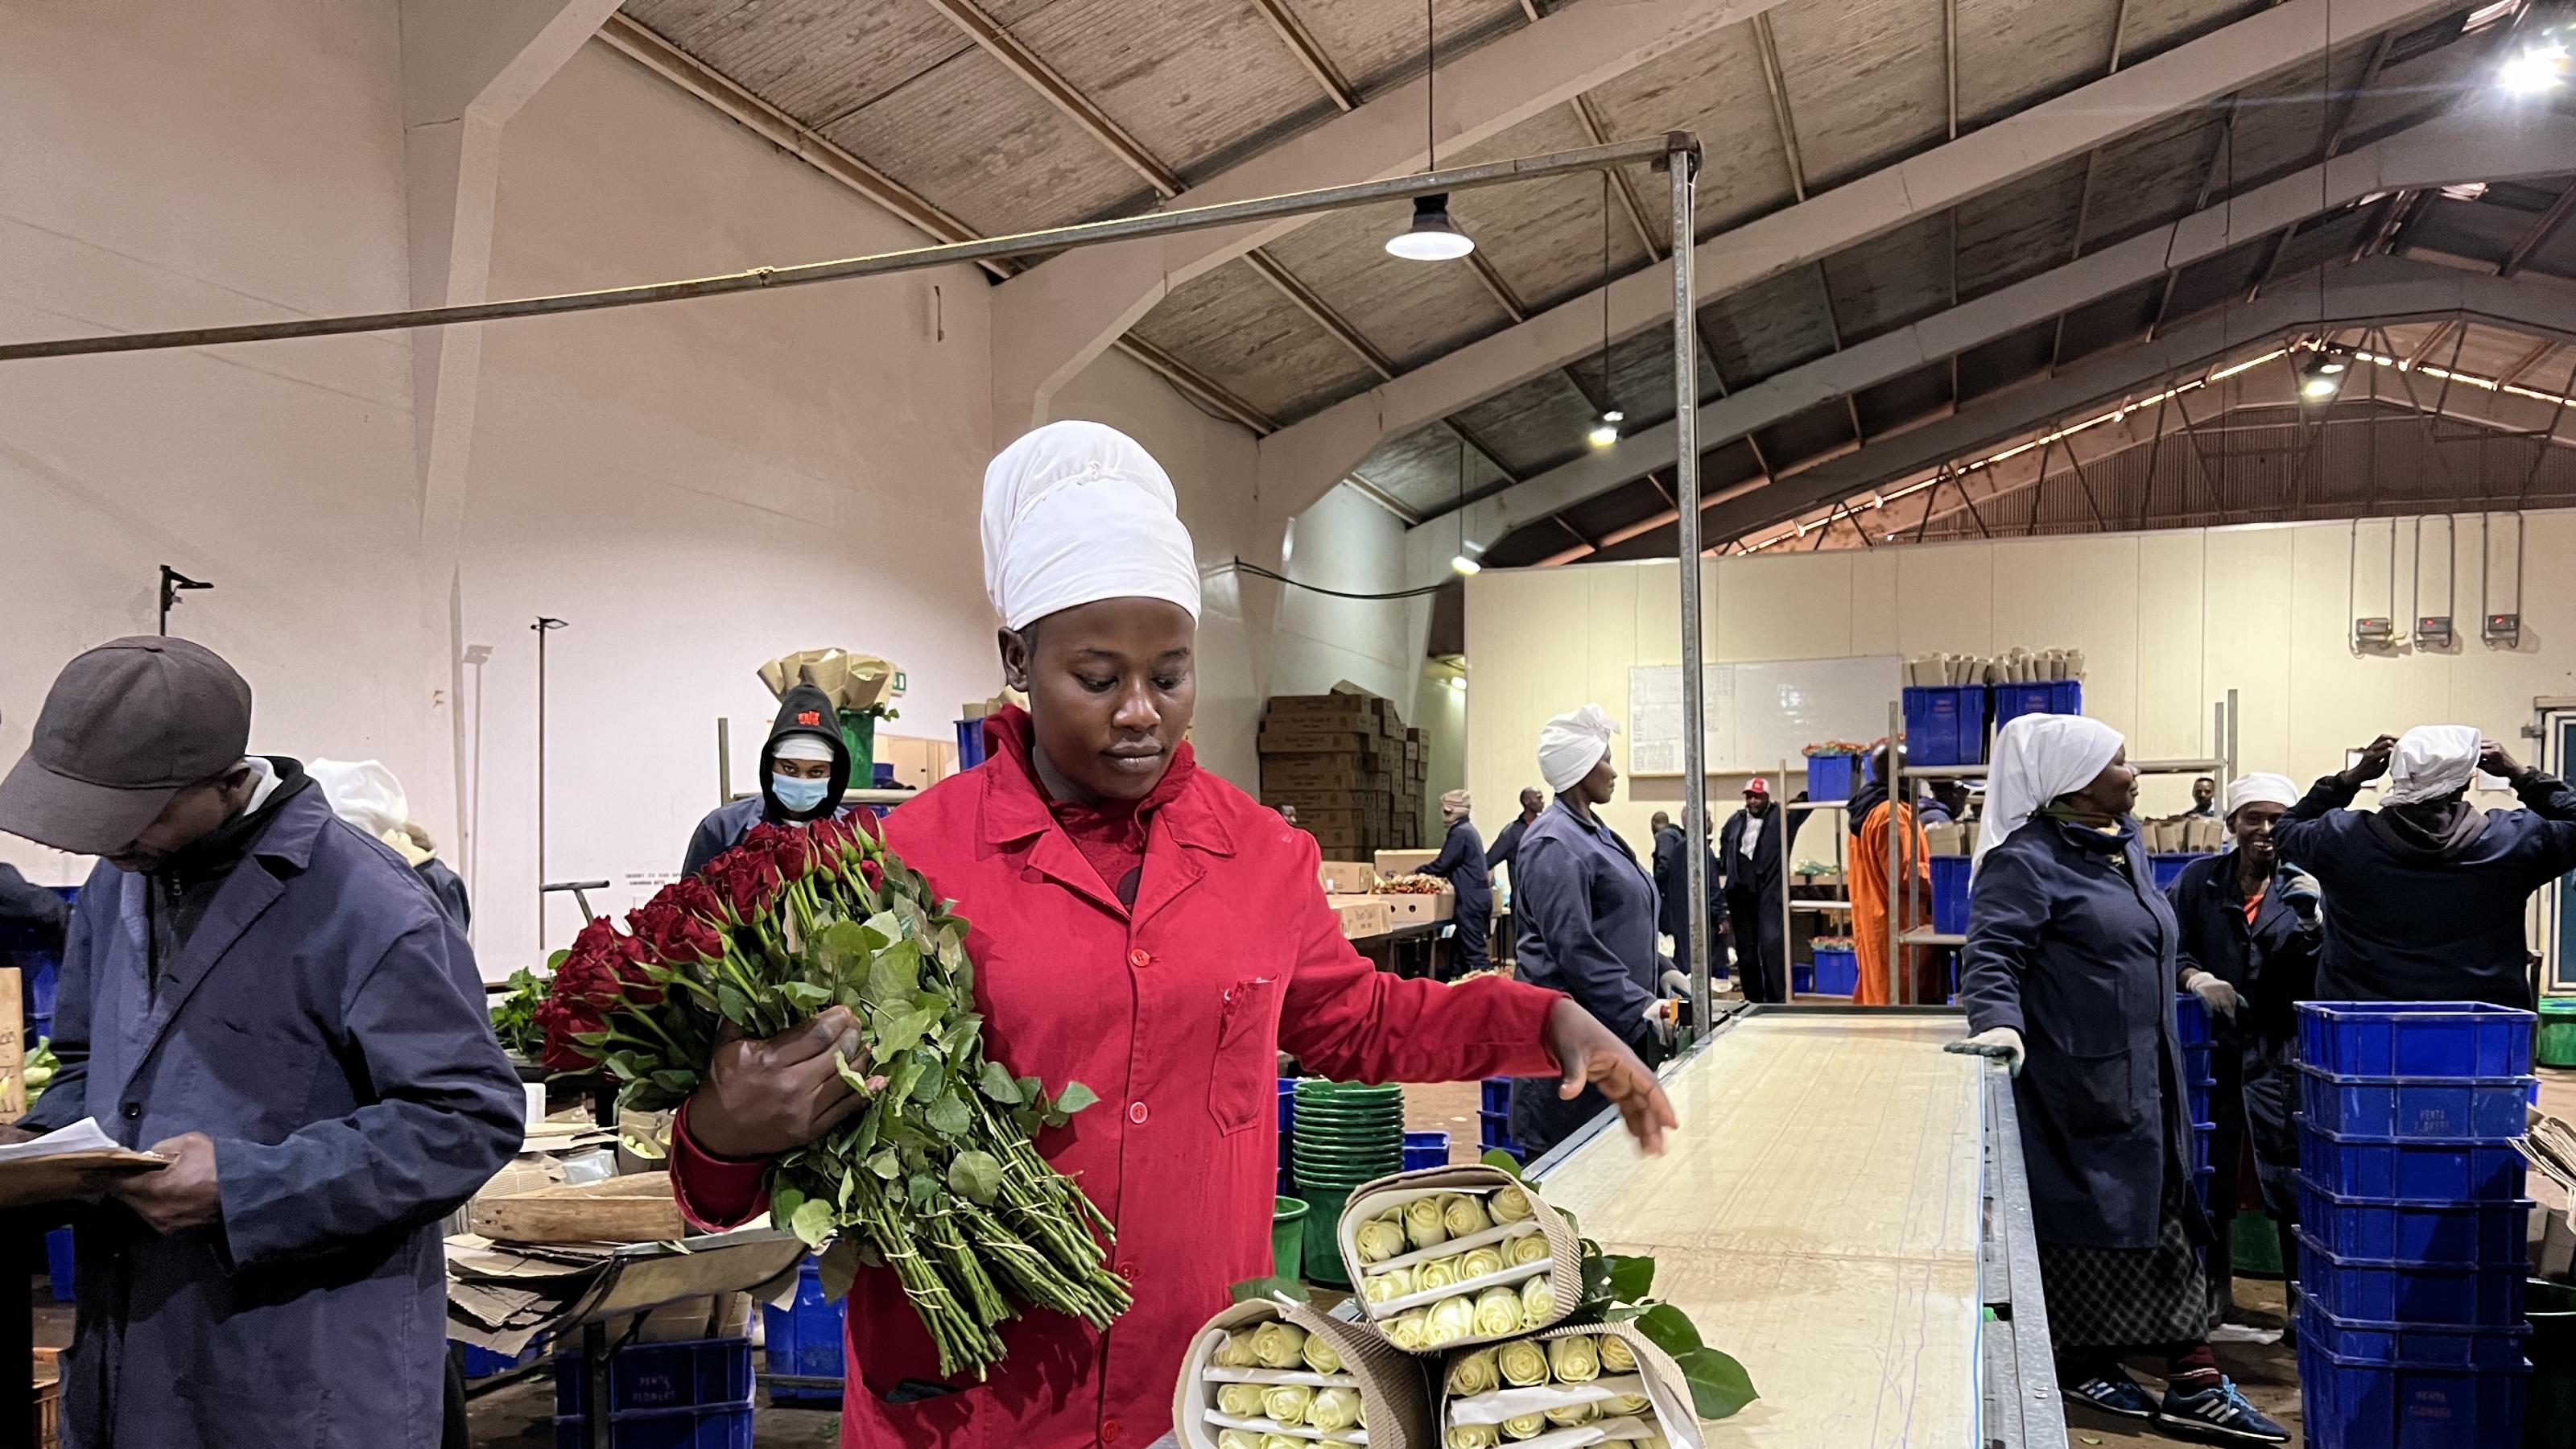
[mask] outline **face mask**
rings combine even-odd
[[[803,779],[773,773],[770,777],[771,791],[782,807],[791,812],[801,813],[815,809],[824,801],[829,789],[829,779]]]

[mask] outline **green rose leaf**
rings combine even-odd
[[[924,1119],[932,1129],[943,1136],[954,1138],[964,1133],[972,1123],[972,1113],[965,1101],[954,1092],[950,1091],[942,1094],[928,1109]]]
[[[1760,1397],[1742,1364],[1734,1358],[1718,1350],[1703,1347],[1675,1357],[1690,1387],[1695,1411],[1700,1418],[1708,1420],[1726,1419]]]
[[[882,951],[900,939],[902,935],[901,924],[890,911],[879,911],[862,924],[868,938],[868,951],[873,952]]]
[[[857,1238],[846,1236],[836,1240],[817,1257],[818,1279],[827,1301],[838,1301],[845,1298],[863,1260],[862,1246]]]
[[[1272,1302],[1284,1298],[1300,1303],[1311,1303],[1311,1297],[1305,1285],[1297,1280],[1273,1276],[1246,1280],[1229,1285],[1230,1301],[1237,1303],[1252,1301]]]
[[[1681,1310],[1667,1303],[1649,1309],[1634,1320],[1639,1331],[1657,1346],[1678,1360],[1704,1347],[1696,1328]]]
[[[748,1031],[753,1027],[755,1012],[749,998],[735,985],[728,982],[719,984],[717,991],[718,1006],[721,1013],[732,1024]]]
[[[831,1237],[834,1213],[831,1203],[818,1199],[808,1199],[799,1204],[790,1221],[790,1230],[810,1247],[820,1247]]]
[[[889,1057],[897,1053],[907,1052],[922,1041],[925,1035],[937,1025],[940,1014],[936,1009],[919,1009],[879,1018],[877,1044],[879,1055]]]
[[[1053,1111],[1067,1117],[1095,1104],[1100,1100],[1093,1091],[1081,1082],[1068,1082],[1053,1100]]]
[[[1484,1153],[1481,1159],[1482,1165],[1503,1171],[1516,1180],[1520,1180],[1522,1176],[1520,1162],[1510,1154],[1500,1149],[1493,1149]]]
[[[900,1102],[910,1097],[923,1074],[925,1067],[918,1061],[907,1057],[895,1065],[889,1076],[887,1096],[892,1101]]]
[[[950,1165],[947,1176],[948,1185],[952,1191],[980,1205],[992,1204],[999,1192],[1004,1177],[999,1159],[983,1151],[967,1151],[957,1155]]]
[[[908,1196],[912,1210],[918,1213],[927,1211],[937,1196],[938,1182],[927,1173],[919,1173],[909,1179]]]
[[[685,1096],[695,1091],[699,1081],[698,1073],[676,1069],[666,1069],[652,1072],[649,1077],[652,1083],[663,1090]]]
[[[897,1154],[892,1148],[879,1151],[867,1159],[866,1166],[874,1175],[883,1180],[892,1181],[901,1174],[901,1163]]]
[[[1007,1105],[1016,1105],[1023,1100],[1018,1084],[1006,1068],[999,1063],[988,1060],[984,1064],[978,1077],[978,1088],[984,1096],[995,1102]]]
[[[1655,1274],[1655,1260],[1649,1257],[1630,1255],[1605,1255],[1602,1260],[1605,1266],[1608,1296],[1616,1302],[1635,1302],[1650,1296]]]
[[[835,1069],[842,1081],[855,1093],[865,1097],[871,1092],[865,1078],[850,1062],[846,1055],[836,1051],[834,1055]]]
[[[772,1192],[770,1205],[773,1223],[791,1224],[797,1211],[807,1199],[807,1195],[798,1189],[782,1182]]]
[[[1032,1074],[1014,1078],[1022,1101],[1033,1105],[1041,1101],[1044,1096],[1041,1080]]]
[[[803,981],[787,981],[778,986],[781,994],[800,1007],[811,1009],[817,1009],[831,1001],[833,992],[825,986]]]

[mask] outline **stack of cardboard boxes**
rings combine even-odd
[[[1423,836],[1423,794],[1428,764],[1419,729],[1408,729],[1390,701],[1362,692],[1273,697],[1268,703],[1259,732],[1262,803],[1295,807],[1299,825],[1316,835],[1325,860],[1371,861],[1378,850],[1419,847]]]

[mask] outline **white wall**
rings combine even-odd
[[[2240,768],[2281,771],[2303,781],[2342,767],[2344,749],[2420,722],[2472,723],[2531,761],[2539,743],[2520,738],[2535,697],[2576,694],[2576,592],[2547,584],[2553,560],[2576,548],[2576,512],[2529,513],[2523,644],[2514,651],[2477,642],[2481,536],[2475,515],[2463,516],[2455,545],[2461,642],[2455,649],[2356,658],[2347,647],[2349,559],[2360,558],[2362,614],[2387,610],[2389,521],[2346,523],[2259,526],[2072,539],[2016,540],[1707,560],[1702,570],[1703,611],[1710,658],[1731,661],[2066,647],[2086,652],[2085,711],[2122,729],[2139,758],[2189,758],[2209,751],[2211,704],[2232,688],[2241,693]],[[1468,581],[1468,783],[1481,801],[1502,801],[1535,779],[1535,738],[1547,716],[1595,700],[1625,722],[1628,668],[1679,662],[1677,564],[1663,562],[1487,572]],[[2445,521],[2425,526],[2421,607],[2412,581],[2417,521],[2398,520],[2397,618],[2443,607]],[[1624,780],[1610,819],[1635,844],[1650,812],[1680,799],[1679,779]],[[2489,540],[2498,608],[2513,602],[2513,522],[2499,515]],[[2166,814],[2187,804],[2187,779],[2150,779],[2142,809]],[[1736,806],[1740,777],[1711,778],[1711,814],[1720,820]],[[1801,856],[1821,856],[1829,840],[1804,835]],[[1613,757],[1625,769],[1625,737]]]

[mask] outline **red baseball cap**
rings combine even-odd
[[[1742,793],[1749,795],[1759,795],[1767,797],[1770,792],[1766,778],[1757,776],[1749,780]]]

